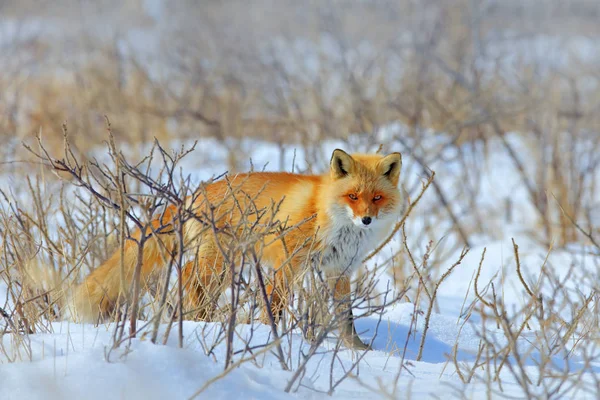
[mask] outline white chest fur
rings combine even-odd
[[[361,264],[363,259],[367,256],[369,252],[375,248],[378,243],[380,236],[375,230],[359,227],[352,223],[337,226],[325,235],[322,240],[323,246],[321,250],[312,254],[311,261],[319,269],[327,273],[346,274],[352,274]]]

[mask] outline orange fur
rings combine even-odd
[[[335,298],[348,298],[350,294],[349,276],[360,263],[365,251],[370,251],[390,230],[399,213],[401,198],[397,187],[401,164],[400,153],[394,153],[387,156],[358,154],[351,156],[337,149],[332,156],[329,173],[321,175],[303,175],[287,173],[259,173],[239,174],[207,185],[193,199],[194,214],[200,216],[212,213],[216,227],[237,226],[242,218],[250,222],[256,222],[256,213],[243,216],[243,210],[251,206],[265,210],[273,210],[273,204],[280,204],[273,218],[295,227],[286,233],[283,240],[265,240],[268,244],[261,248],[261,263],[270,265],[276,276],[267,288],[273,299],[271,306],[277,316],[285,306],[286,290],[308,261],[312,254],[317,254],[320,265],[328,278],[341,280],[342,284],[335,285]],[[223,260],[215,234],[198,220],[190,218],[184,225],[185,244],[196,257],[195,261],[187,264],[183,270],[186,293],[186,303],[189,308],[205,303],[205,293],[220,290],[223,273]],[[79,318],[88,321],[95,321],[108,315],[124,299],[121,290],[121,253],[119,249],[112,257],[90,274],[78,288],[75,295],[75,305]],[[142,285],[164,266],[164,250],[174,251],[177,239],[169,228],[176,209],[171,205],[165,213],[153,221],[153,229],[167,225],[163,231],[151,236],[144,249],[141,275]],[[125,246],[123,266],[126,286],[130,284],[137,260],[138,246],[129,240]],[[374,220],[369,226],[363,224],[365,216]],[[209,312],[202,312],[198,318],[208,317]],[[139,238],[139,231],[132,236]],[[335,265],[337,261],[345,265]]]

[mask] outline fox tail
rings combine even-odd
[[[113,310],[125,301],[131,284],[140,253],[138,244],[132,240],[128,240],[123,249],[119,249],[107,260],[86,277],[84,281],[75,289],[72,302],[74,310],[73,319],[82,322],[96,322],[109,316]],[[164,233],[160,238],[152,237],[144,244],[141,266],[140,283],[143,287],[147,284],[155,272],[163,265],[168,254],[165,250],[172,251],[175,244],[174,236]]]

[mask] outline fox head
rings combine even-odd
[[[385,156],[377,154],[356,154],[350,155],[337,148],[332,155],[330,163],[330,187],[327,191],[331,194],[331,205],[330,210],[334,217],[342,219],[348,218],[357,226],[367,229],[376,229],[381,221],[389,222],[391,218],[397,217],[401,204],[401,196],[398,190],[398,185],[402,162],[401,154],[396,152]]]

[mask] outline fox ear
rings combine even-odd
[[[342,150],[336,149],[333,153],[330,162],[330,167],[331,175],[334,179],[338,179],[348,175],[352,173],[354,168],[354,159],[348,154]]]
[[[400,153],[396,152],[388,155],[383,158],[379,163],[379,170],[381,174],[389,179],[393,183],[397,185],[400,174],[402,163],[402,158]]]

